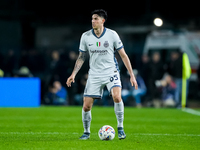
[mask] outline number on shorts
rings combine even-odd
[[[111,80],[109,81],[113,82],[113,80],[118,80],[118,79],[117,75],[115,75],[109,79]]]

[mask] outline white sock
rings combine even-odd
[[[114,102],[114,109],[116,116],[118,125],[116,126],[118,127],[122,127],[123,128],[124,113],[124,104],[122,100],[121,102],[117,103]]]
[[[82,108],[82,119],[84,130],[84,134],[85,132],[90,133],[90,129],[91,117],[92,119],[91,114],[91,110],[87,112],[85,112]]]

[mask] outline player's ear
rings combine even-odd
[[[103,17],[102,21],[103,25],[105,23],[105,19]]]

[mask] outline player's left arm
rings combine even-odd
[[[125,48],[120,48],[122,49],[118,50],[118,52],[122,60],[128,71],[130,75],[130,79],[131,85],[135,87],[135,89],[138,89],[138,85],[135,77],[133,73],[132,66],[130,62],[129,58],[126,53],[124,49]]]

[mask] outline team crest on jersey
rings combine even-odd
[[[108,41],[105,41],[104,46],[106,49],[109,45]]]

